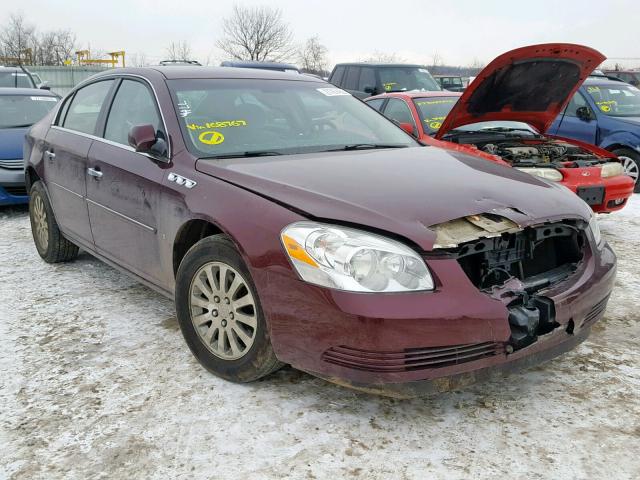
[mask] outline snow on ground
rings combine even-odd
[[[624,212],[600,217],[603,233],[619,254],[619,275],[605,318],[595,328],[590,339],[576,350],[550,363],[506,379],[431,398],[401,401],[354,392],[289,368],[251,385],[232,385],[205,372],[192,357],[182,339],[171,302],[86,254],[72,264],[48,265],[40,260],[33,246],[26,209],[0,209],[0,479],[194,478],[199,479],[329,478],[394,479],[399,478],[640,479],[640,331],[638,297],[640,290],[640,196],[636,194]]]

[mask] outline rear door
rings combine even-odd
[[[580,140],[592,144],[597,144],[597,118],[595,113],[588,103],[582,93],[579,91],[575,93],[563,114],[559,115],[549,131],[549,133],[564,137]],[[577,110],[582,107],[587,108],[591,114],[591,119],[587,120],[578,117]]]
[[[91,147],[88,157],[87,199],[93,237],[98,252],[124,266],[138,275],[157,280],[161,276],[158,230],[161,185],[164,175],[165,163],[154,160],[145,154],[136,152],[128,144],[128,134],[131,126],[152,124],[160,136],[166,138],[166,133],[152,89],[144,80],[133,77],[125,77],[120,80],[101,132],[102,140],[96,140]]]
[[[57,221],[63,232],[89,244],[93,243],[86,202],[86,169],[87,155],[95,137],[97,124],[106,99],[114,83],[112,79],[94,82],[78,90],[73,97],[69,98],[62,107],[55,124],[49,130],[46,137],[44,168],[45,181]]]

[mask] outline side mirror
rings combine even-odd
[[[576,116],[581,120],[587,122],[594,119],[594,117],[589,107],[583,106],[584,107],[579,107],[576,111]]]
[[[155,128],[149,124],[143,125],[136,125],[131,128],[128,135],[128,142],[130,146],[134,148],[136,152],[147,153],[159,159],[166,157],[167,151],[167,144],[164,138],[162,138],[156,134]]]
[[[407,123],[401,122],[399,125],[404,131],[413,136],[415,136],[415,132],[416,134],[414,127],[411,123]]]
[[[52,88],[48,85],[47,85],[44,84],[40,86],[40,89],[50,91],[51,89]]]
[[[375,86],[371,86],[367,85],[368,86],[365,86],[363,91],[368,94],[372,96],[377,94],[377,90]]]

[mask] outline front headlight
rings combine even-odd
[[[625,173],[624,168],[621,163],[615,162],[609,162],[604,164],[601,168],[601,178],[607,178],[622,175]]]
[[[524,167],[516,168],[520,171],[552,181],[557,182],[562,180],[563,176],[558,170],[551,168],[540,168]]]
[[[288,226],[281,232],[281,238],[284,248],[300,277],[310,283],[336,289],[357,292],[398,292],[434,290],[434,282],[422,258],[411,249],[401,243],[384,237],[353,229],[311,222],[298,222]]]
[[[594,215],[593,214],[589,223],[589,229],[590,229],[595,241],[596,245],[600,244],[602,239],[601,234],[597,220],[596,216]]]

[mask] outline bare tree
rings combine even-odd
[[[470,68],[478,70],[478,71],[485,67],[486,64],[477,57],[475,57],[469,66],[469,68]]]
[[[292,43],[292,34],[288,25],[283,21],[281,10],[265,6],[255,7],[246,7],[235,5],[231,16],[223,20],[223,37],[216,42],[217,47],[233,58],[239,60],[268,61],[286,61],[296,53]]]
[[[143,52],[136,52],[138,53],[128,54],[127,57],[127,64],[136,67],[144,67],[149,65],[146,54]]]
[[[169,60],[182,61],[191,59],[192,51],[190,46],[187,42],[183,41],[181,42],[171,42],[169,46],[167,47],[166,52]]]
[[[431,66],[436,68],[439,67],[443,66],[445,63],[443,58],[441,54],[440,53],[436,51],[431,55],[432,63],[431,61]]]
[[[71,59],[76,48],[76,36],[69,30],[59,30],[46,32],[39,36],[34,36],[35,40],[34,53],[34,62],[40,65],[63,65],[65,61]]]
[[[0,31],[0,55],[4,57],[15,58],[20,64],[27,60],[27,49],[33,49],[34,45],[34,41],[35,27],[27,23],[23,15],[12,13],[9,17],[8,21]]]
[[[405,61],[403,58],[394,52],[392,53],[388,53],[375,50],[372,54],[362,60],[366,62],[387,63],[404,63]]]
[[[299,58],[300,66],[305,72],[321,75],[325,73],[328,61],[327,58],[328,50],[325,46],[321,44],[318,36],[309,38],[299,52]]]

